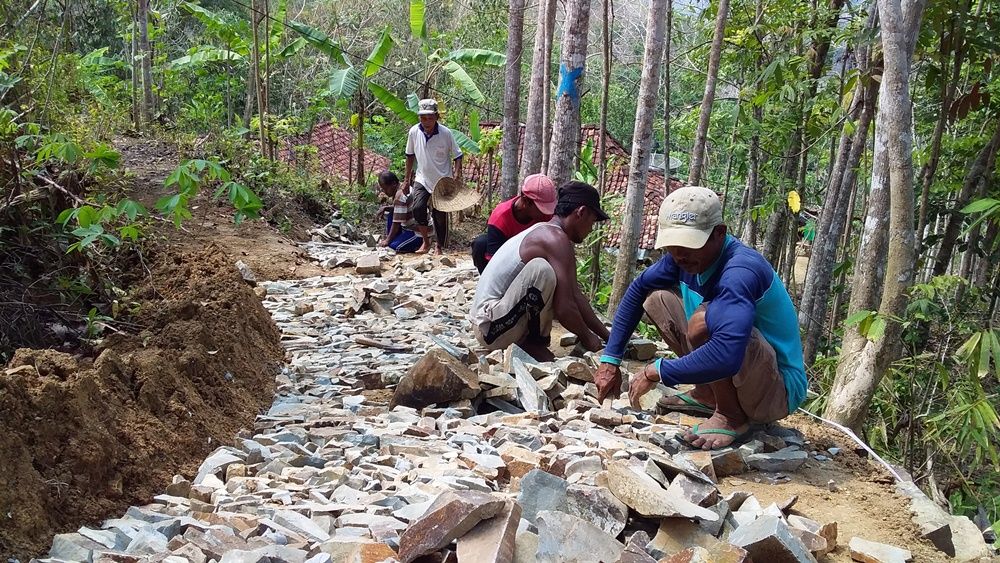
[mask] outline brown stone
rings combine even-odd
[[[728,448],[710,453],[714,472],[717,478],[742,474],[746,472],[748,468],[741,453],[737,449]]]
[[[381,272],[381,262],[379,256],[376,254],[367,254],[358,258],[356,262],[355,272],[360,275],[377,274]]]
[[[667,493],[673,495],[683,498],[694,504],[707,507],[713,505],[717,502],[719,497],[717,488],[713,485],[708,484],[692,479],[686,475],[682,474],[674,478],[667,489]]]
[[[607,474],[609,487],[617,498],[643,516],[664,518],[675,517],[699,518],[712,521],[718,518],[715,513],[692,503],[683,498],[668,493],[651,477],[644,472],[635,471],[624,461],[611,461],[608,466]]]
[[[508,501],[502,511],[492,518],[481,521],[469,532],[458,539],[457,554],[459,560],[480,563],[512,563],[514,556],[516,534],[521,515],[521,507],[513,501]]]
[[[419,557],[439,550],[471,530],[482,520],[492,518],[504,508],[506,502],[487,494],[469,491],[455,492],[448,491],[438,497],[423,516],[411,524],[400,537],[398,558],[404,563],[409,563]]]
[[[849,543],[850,555],[853,560],[865,563],[905,563],[913,560],[912,553],[908,550],[889,545],[871,541],[858,537],[852,537]]]
[[[521,478],[532,470],[540,467],[543,461],[543,457],[536,453],[512,443],[508,442],[498,447],[498,452],[505,463],[508,472],[512,478]]]
[[[434,404],[474,398],[480,393],[479,379],[474,372],[443,350],[435,348],[429,351],[415,364],[410,369],[397,385],[390,404],[390,409],[402,405],[418,409]]]
[[[688,547],[699,546],[707,548],[714,548],[722,542],[699,526],[696,522],[686,518],[665,518],[660,521],[659,528],[651,543],[652,547],[664,553],[675,553]]]
[[[396,558],[396,553],[392,548],[385,544],[381,543],[359,543],[355,548],[347,560],[348,563],[379,563],[388,560],[392,560]]]
[[[645,547],[649,542],[649,536],[643,531],[638,531],[631,535],[617,563],[657,563],[657,560],[648,554]]]

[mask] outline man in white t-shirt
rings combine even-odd
[[[448,231],[447,213],[433,209],[431,196],[438,181],[444,177],[453,177],[461,182],[462,176],[462,154],[450,129],[438,123],[439,114],[436,99],[419,100],[418,109],[419,123],[409,129],[405,151],[406,161],[403,189],[410,197],[417,231],[424,241],[416,253],[427,253],[430,249],[430,218],[433,218],[437,251],[443,254]]]

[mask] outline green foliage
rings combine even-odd
[[[259,213],[263,205],[258,196],[249,188],[231,180],[229,172],[216,160],[192,159],[183,162],[165,179],[164,184],[166,188],[176,187],[177,193],[160,198],[155,205],[156,209],[172,220],[178,228],[183,221],[192,217],[189,207],[190,200],[196,195],[204,184],[219,184],[213,198],[217,199],[226,193],[235,210],[234,221],[238,224],[247,218],[255,219],[259,217]]]

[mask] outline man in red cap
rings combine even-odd
[[[476,238],[472,243],[472,252],[473,262],[481,274],[491,258],[505,242],[535,224],[548,221],[552,218],[557,202],[556,190],[553,181],[543,174],[534,174],[526,178],[519,195],[501,203],[493,210],[488,221],[486,233]]]

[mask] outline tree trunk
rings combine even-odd
[[[598,192],[603,196],[606,188],[607,162],[607,128],[608,106],[611,72],[611,52],[610,35],[613,24],[612,13],[612,0],[603,0],[602,53],[602,74],[598,156]],[[598,234],[591,248],[590,277],[591,282],[590,293],[591,299],[595,297],[600,284],[601,269],[600,260],[604,234],[602,225],[596,225]]]
[[[818,350],[819,340],[824,332],[833,272],[836,266],[837,246],[844,243],[842,236],[850,222],[853,211],[853,192],[856,188],[858,167],[866,147],[868,134],[874,113],[878,87],[873,79],[864,91],[860,116],[856,120],[856,129],[851,136],[842,135],[836,164],[827,189],[827,198],[824,203],[807,271],[802,301],[800,305],[800,325],[804,332],[804,353],[807,365],[812,365]],[[848,153],[841,157],[844,150]]]
[[[868,81],[856,89],[849,114],[856,127],[852,135],[842,130],[836,155],[830,175],[807,270],[799,311],[799,322],[804,334],[803,340],[805,363],[810,366],[815,360],[819,342],[825,326],[827,305],[831,290],[830,284],[836,263],[837,248],[846,222],[854,210],[847,203],[856,182],[857,168],[866,147],[868,132],[874,112],[878,87],[871,75],[873,71],[869,50],[863,40],[856,52],[857,65]],[[867,29],[871,30],[877,24],[874,9],[869,17]]]
[[[660,60],[662,56],[665,22],[661,15],[666,8],[666,0],[651,0],[647,19],[643,69],[640,86],[630,162],[630,170],[623,215],[622,228],[612,288],[608,306],[608,317],[613,317],[616,309],[634,275],[638,246],[644,214],[645,193],[647,184],[659,79]]]
[[[359,88],[358,100],[357,141],[357,147],[356,184],[359,186],[365,186],[365,164],[364,160],[365,150],[365,116],[366,112],[364,96]]]
[[[580,90],[584,83],[584,74],[587,50],[590,8],[590,0],[567,0],[566,21],[562,42],[562,50],[559,87],[556,96],[555,119],[553,127],[548,175],[558,187],[572,178],[579,150],[580,120]]]
[[[943,275],[947,270],[951,262],[953,252],[959,236],[965,216],[959,211],[969,203],[980,182],[989,174],[993,167],[995,161],[997,149],[1000,144],[1000,121],[997,128],[989,142],[983,147],[970,167],[964,179],[961,190],[949,215],[947,226],[941,240],[940,247],[934,263],[933,276]]]
[[[150,124],[153,105],[153,97],[151,63],[151,51],[148,30],[149,23],[148,10],[149,12],[148,0],[138,0],[139,47],[141,54],[142,86],[143,93],[141,107],[143,123]]]
[[[710,50],[705,88],[701,106],[699,120],[696,132],[689,165],[689,171],[688,184],[693,185],[700,185],[702,178],[702,171],[704,164],[709,123],[715,96],[715,92],[728,12],[729,0],[719,0],[718,10],[716,20],[712,44]]]
[[[542,114],[541,119],[542,132],[541,155],[541,167],[540,172],[548,173],[550,161],[550,152],[552,132],[552,112],[554,105],[551,93],[551,78],[552,56],[556,19],[556,0],[542,0],[546,7],[543,68]]]
[[[501,199],[505,200],[514,196],[518,191],[518,154],[520,146],[520,90],[525,0],[510,0],[509,5],[508,34],[504,90],[502,136]]]
[[[957,25],[957,14],[951,19],[951,34],[946,34],[942,28],[941,37],[940,57],[943,65],[948,58],[950,46],[953,50],[954,56],[951,67],[950,80],[944,72],[940,73],[941,84],[940,107],[937,121],[932,136],[928,161],[924,165],[921,170],[920,177],[922,186],[918,219],[918,227],[916,232],[918,243],[918,256],[923,249],[924,230],[926,229],[930,189],[939,163],[944,130],[947,124],[948,111],[950,107],[960,78],[964,55],[964,49],[962,44],[964,39],[964,25]],[[965,13],[970,12],[967,6]]]
[[[254,79],[259,121],[259,135],[261,155],[266,158],[268,141],[266,127],[266,116],[265,118],[266,107],[264,99],[264,86],[261,79],[260,66],[259,36],[258,29],[261,18],[257,6],[258,0],[251,0],[251,4],[252,54],[251,66]]]
[[[880,105],[876,126],[876,167],[880,159],[886,165],[886,178],[879,178],[873,173],[872,198],[877,190],[889,193],[889,227],[886,231],[887,245],[887,259],[878,314],[887,322],[883,336],[870,339],[860,334],[857,326],[848,327],[845,332],[841,356],[825,413],[827,418],[859,431],[877,386],[897,351],[903,325],[893,319],[904,315],[908,289],[913,281],[915,268],[913,168],[912,163],[911,102],[909,88],[909,68],[918,33],[925,0],[876,0],[882,27],[882,41],[885,64],[881,85]],[[879,262],[882,255],[870,252],[863,243],[858,252],[865,262]],[[870,308],[856,306],[853,294],[851,313]],[[875,205],[870,205],[868,220],[873,219]],[[875,186],[887,178],[890,186]],[[866,236],[873,227],[870,223],[866,223]]]
[[[256,95],[256,81],[254,78],[254,68],[252,64],[248,69],[246,84],[245,102],[243,114],[243,124],[245,129],[250,129],[252,115],[255,107]]]
[[[759,126],[763,118],[763,107],[754,103],[753,106],[754,130],[748,151],[748,171],[744,196],[743,221],[740,231],[740,238],[753,249],[757,246],[757,226],[751,215],[751,211],[757,204],[760,198],[761,188],[759,175],[761,154]],[[763,0],[757,0],[756,5],[754,25],[759,25],[763,18],[764,11]],[[755,62],[755,75],[760,75],[763,68],[763,44],[759,42],[760,53]],[[759,82],[755,89],[755,97],[760,91],[762,87]]]
[[[545,80],[547,17],[548,4],[555,5],[553,0],[543,0],[538,7],[536,28],[533,52],[525,123],[523,148],[521,159],[520,183],[529,175],[539,173],[542,168],[542,148],[544,136],[545,124],[543,114],[548,103],[546,95]]]
[[[139,90],[140,88],[140,76],[141,70],[138,55],[138,6],[132,12],[131,57],[131,85],[133,126],[137,131],[141,128],[142,120],[142,115]]]
[[[664,101],[663,130],[664,176],[665,189],[669,194],[671,173],[670,164],[671,136],[670,110],[671,98],[671,81],[670,62],[672,35],[673,0],[667,0],[665,37],[663,57],[664,89]]]

